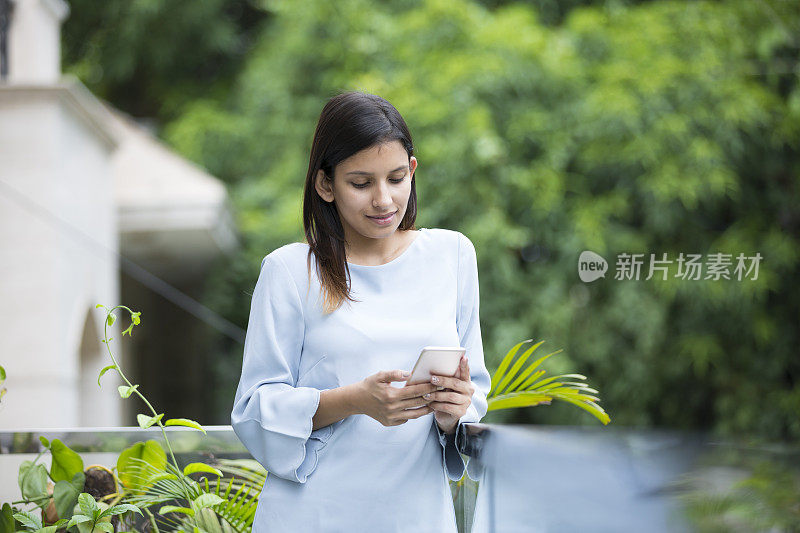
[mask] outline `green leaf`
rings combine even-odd
[[[164,514],[172,512],[177,512],[185,514],[189,516],[194,516],[194,511],[190,508],[174,506],[170,505],[166,505],[161,507],[158,512],[160,514]]]
[[[174,419],[170,419],[165,422],[165,426],[184,426],[193,428],[198,430],[206,434],[206,430],[198,423],[192,420],[183,418],[178,418]]]
[[[28,511],[22,511],[14,514],[13,513],[13,517],[27,528],[35,530],[41,529],[42,527],[41,517],[34,514]]]
[[[503,378],[498,384],[494,394],[499,394],[517,374],[529,357],[544,341],[542,340],[535,344],[524,352],[522,356],[521,355]]]
[[[9,503],[4,503],[0,512],[0,533],[15,533],[15,522],[13,514],[13,509]]]
[[[94,497],[89,494],[84,492],[78,496],[78,503],[83,514],[89,517],[94,518],[96,512],[100,510]]]
[[[600,406],[593,402],[577,400],[567,397],[560,397],[559,400],[565,401],[585,410],[600,420],[606,426],[610,421],[610,417]]]
[[[108,371],[112,369],[117,369],[116,365],[112,364],[105,367],[100,371],[99,375],[97,380],[98,386],[101,386],[100,382],[100,378]]]
[[[519,384],[515,381],[515,386],[509,388],[508,392],[515,390],[527,390],[535,381],[535,380],[546,372],[543,370],[539,370],[535,374]],[[530,370],[536,369],[540,364],[553,355],[563,352],[563,348],[542,356],[529,366]]]
[[[114,526],[109,522],[97,522],[95,525],[95,529],[98,530],[102,530],[107,532],[108,533],[114,533]]]
[[[214,474],[220,477],[223,477],[223,473],[219,470],[205,463],[196,462],[188,464],[184,469],[183,472],[186,476],[187,475],[199,472],[203,472],[210,473]]]
[[[117,469],[120,478],[127,491],[140,492],[151,484],[143,479],[148,473],[137,460],[145,462],[155,472],[163,472],[167,463],[165,451],[157,441],[153,440],[136,443],[121,452],[117,464]]]
[[[109,314],[107,317],[107,322],[108,326],[113,326],[113,325],[115,321],[116,317],[113,313],[109,313]]]
[[[134,391],[138,389],[138,384],[134,384],[136,385],[128,386],[119,386],[118,389],[119,393],[122,398],[128,398]]]
[[[64,519],[59,519],[53,524],[49,526],[43,528],[36,531],[36,533],[54,533],[60,528],[64,525],[68,523],[68,520]]]
[[[140,323],[140,318],[141,312],[135,312],[131,314],[132,323],[135,325],[139,325]]]
[[[6,372],[4,368],[5,367],[0,366],[0,385],[6,378]]]
[[[167,480],[180,480],[176,475],[165,472],[159,472],[148,478],[146,482],[147,485],[151,485],[158,481]]]
[[[145,429],[150,427],[161,419],[165,415],[162,413],[154,417],[143,414],[138,414],[137,419],[138,423],[141,428]]]
[[[545,369],[541,369],[528,376],[529,371],[533,371],[535,367],[532,365],[519,377],[524,380],[518,384],[516,379],[515,382],[511,384],[505,392],[507,393],[526,390],[531,385],[536,382],[536,380],[546,373]]]
[[[219,495],[211,493],[204,493],[197,497],[193,502],[193,506],[197,509],[201,509],[214,506],[227,501],[219,496]]]
[[[511,408],[526,407],[533,406],[552,401],[552,396],[539,393],[527,392],[517,392],[502,395],[489,399],[488,404],[488,411]]]
[[[89,516],[82,514],[74,514],[69,521],[67,525],[66,529],[69,529],[74,526],[78,524],[94,520]]]
[[[42,464],[35,464],[30,461],[23,461],[19,467],[18,482],[23,498],[30,500],[34,500],[38,498],[47,497],[47,484],[48,476],[46,467]]]
[[[135,512],[139,514],[143,514],[137,506],[129,504],[118,504],[114,506],[107,509],[101,513],[100,518],[105,518],[103,517],[109,516],[123,514],[127,512]]]
[[[60,480],[71,481],[76,473],[83,472],[84,466],[82,458],[58,439],[53,439],[50,449],[52,454],[52,462],[50,472],[50,477],[56,482]]]
[[[74,475],[72,481],[60,480],[54,485],[53,497],[57,513],[59,517],[68,519],[72,516],[75,505],[78,501],[78,495],[82,492],[85,481],[85,475],[82,471]]]
[[[96,309],[99,308],[101,308],[105,306],[102,304],[96,304]]]
[[[39,436],[39,439],[42,444],[45,448],[50,449],[50,442],[47,438],[43,436]]]
[[[122,332],[122,336],[124,336],[126,333],[130,338],[133,325],[134,324],[131,324]]]
[[[524,343],[532,342],[532,339],[527,339],[517,344],[511,348],[504,358],[492,377],[492,379],[490,391],[496,390],[496,386],[502,378],[506,370],[512,361],[515,354]],[[489,395],[493,395],[492,391]]]

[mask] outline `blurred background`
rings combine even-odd
[[[81,0],[0,0],[3,70],[0,86],[0,359],[8,374],[0,411],[0,428],[133,425],[139,405],[119,401],[111,373],[100,390],[94,382],[107,357],[102,344],[105,314],[94,306],[123,304],[143,315],[131,339],[111,344],[150,399],[167,413],[209,424],[227,424],[240,369],[250,301],[262,257],[283,244],[302,240],[301,196],[316,119],[329,96],[352,89],[378,94],[394,104],[412,129],[417,159],[418,227],[442,227],[464,232],[477,249],[481,295],[481,324],[487,365],[492,372],[510,347],[524,339],[545,340],[545,351],[565,350],[546,362],[551,373],[579,372],[597,389],[613,426],[699,432],[749,450],[773,450],[769,459],[733,457],[751,483],[749,505],[774,511],[787,531],[800,526],[800,478],[791,468],[800,438],[800,269],[800,3],[792,0],[671,1],[541,0],[518,2],[465,0],[389,1]],[[722,279],[680,279],[675,262],[666,280],[659,276],[615,280],[614,259],[622,253],[677,257],[682,254],[762,255],[757,277]],[[599,426],[596,418],[564,402],[547,406],[491,412],[486,423]],[[578,256],[589,249],[610,262],[607,276],[587,284],[578,277]],[[709,503],[722,511],[737,503]]]

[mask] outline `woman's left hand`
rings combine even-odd
[[[434,410],[434,415],[439,428],[447,434],[452,434],[455,430],[459,420],[466,412],[471,403],[471,399],[475,389],[471,382],[468,361],[465,354],[461,359],[460,364],[455,376],[451,377],[433,374],[430,382],[444,389],[428,393],[422,397],[430,402],[428,406]]]

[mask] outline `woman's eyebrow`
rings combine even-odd
[[[352,171],[345,174],[348,175],[357,175],[372,176],[373,174],[369,172],[363,171]],[[408,168],[408,165],[402,165],[390,171],[389,173],[393,173]]]

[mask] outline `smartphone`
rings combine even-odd
[[[428,382],[429,384],[433,374],[448,376],[454,376],[458,369],[461,357],[465,354],[467,348],[459,347],[447,347],[427,346],[422,349],[410,376],[406,382],[405,386]]]

